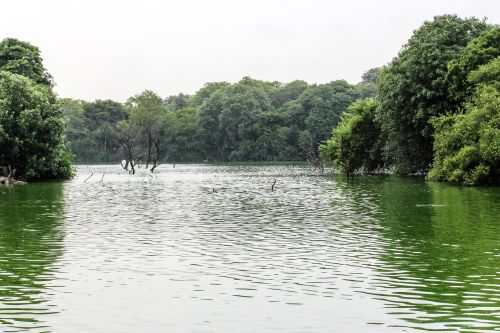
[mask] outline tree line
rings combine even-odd
[[[478,19],[444,15],[424,23],[413,35],[393,60],[382,68],[371,69],[364,73],[360,83],[353,84],[340,80],[324,84],[310,84],[299,80],[288,83],[263,81],[245,77],[237,83],[217,82],[207,83],[193,95],[179,94],[163,98],[155,92],[147,90],[131,97],[124,103],[107,100],[85,101],[65,98],[58,100],[52,90],[53,79],[43,66],[39,50],[28,43],[9,38],[0,42],[0,166],[12,166],[26,179],[67,177],[71,174],[70,155],[78,162],[119,162],[132,173],[139,166],[154,170],[160,162],[263,161],[305,160],[321,169],[324,162],[331,161],[350,177],[356,173],[393,172],[403,175],[427,175],[428,179],[455,182],[469,185],[498,183],[500,170],[499,77],[500,36],[499,27]]]
[[[334,81],[326,84],[312,85],[298,80],[285,84],[278,82],[268,82],[245,77],[237,83],[217,82],[208,83],[192,96],[181,94],[162,98],[154,92],[147,90],[129,98],[124,105],[107,99],[88,102],[64,98],[60,101],[62,109],[68,120],[67,136],[71,144],[71,149],[77,161],[86,162],[115,162],[123,159],[132,166],[138,163],[153,168],[161,161],[180,162],[207,161],[273,161],[306,160],[319,165],[318,145],[328,137],[342,115],[354,101],[374,95],[375,87],[373,76],[376,71],[368,71],[361,83],[353,86],[345,81]]]

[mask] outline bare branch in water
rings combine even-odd
[[[86,179],[85,178],[84,183],[93,176],[93,171],[90,176]]]

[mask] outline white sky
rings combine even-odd
[[[47,68],[57,82],[56,90],[60,96],[89,100],[110,98],[121,102],[145,89],[152,89],[163,97],[181,92],[192,94],[208,81],[237,81],[246,75],[259,79],[286,82],[299,78],[312,83],[323,83],[338,79],[345,79],[352,83],[358,82],[362,73],[369,68],[384,65],[394,57],[416,28],[434,16],[448,13],[466,17],[488,17],[489,23],[500,23],[500,1],[496,0],[328,0],[129,0],[0,0],[0,38],[13,37],[30,42],[40,48]]]

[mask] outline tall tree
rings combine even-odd
[[[394,60],[382,71],[379,85],[380,117],[384,132],[387,138],[387,155],[399,174],[410,174],[428,171],[432,159],[432,140],[433,128],[429,121],[431,117],[438,116],[447,112],[454,112],[456,107],[449,97],[446,76],[448,63],[452,60],[458,58],[461,52],[469,42],[481,34],[487,27],[486,22],[473,18],[463,19],[453,15],[436,16],[433,21],[425,22],[413,35]]]

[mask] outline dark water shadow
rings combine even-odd
[[[63,241],[64,235],[62,230],[63,218],[63,183],[46,182],[21,186],[0,187],[0,327],[2,332],[15,332],[19,331],[42,332],[49,331],[41,319],[45,315],[53,313],[58,311],[54,304],[50,303],[49,298],[54,286],[52,281],[54,273],[56,261],[63,251]]]
[[[351,198],[360,212],[372,215],[379,225],[378,231],[384,237],[380,243],[383,248],[379,255],[384,265],[373,266],[378,275],[371,283],[370,295],[385,302],[388,313],[409,323],[406,327],[426,330],[474,332],[490,331],[500,326],[498,315],[500,292],[498,274],[500,246],[500,225],[498,221],[500,214],[500,191],[496,188],[468,188],[425,182],[421,179],[406,179],[395,177],[361,177],[349,183],[340,178],[335,179],[347,197]],[[366,202],[371,202],[376,205],[367,209]]]

